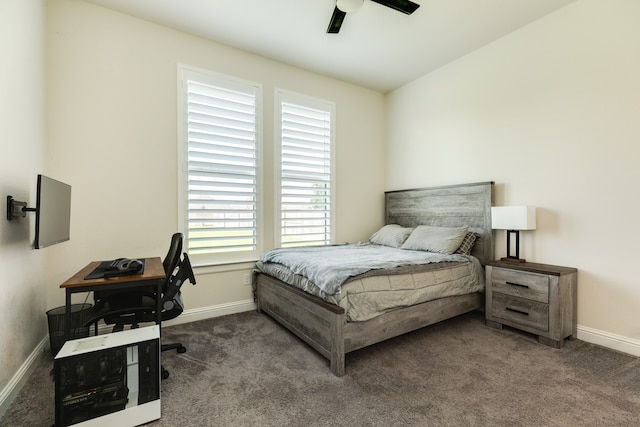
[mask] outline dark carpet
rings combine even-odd
[[[162,418],[147,425],[159,426],[640,426],[640,358],[617,352],[577,340],[567,342],[560,351],[538,344],[532,336],[509,329],[500,331],[485,327],[482,313],[470,313],[346,355],[346,376],[339,379],[330,373],[328,361],[264,314],[248,312],[163,328],[163,342],[181,341],[189,349],[185,354],[163,353],[163,363],[170,371],[170,377],[162,382]],[[51,426],[54,422],[52,361],[44,354],[35,372],[0,422],[1,426]]]

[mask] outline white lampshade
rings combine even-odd
[[[336,6],[342,11],[346,13],[350,13],[354,12],[358,10],[362,7],[364,0],[337,0],[336,2]]]
[[[491,207],[491,215],[492,227],[493,229],[516,230],[532,230],[536,229],[536,206],[502,206],[500,207]]]

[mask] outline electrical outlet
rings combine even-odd
[[[243,277],[243,284],[246,286],[251,285],[251,275],[249,273],[245,273]]]

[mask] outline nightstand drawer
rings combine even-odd
[[[495,318],[502,319],[508,322],[516,323],[534,328],[541,331],[548,331],[549,323],[549,308],[548,304],[538,302],[495,292],[493,298],[490,315]]]
[[[491,280],[492,291],[545,303],[549,303],[549,277],[544,275],[500,268],[494,268]]]

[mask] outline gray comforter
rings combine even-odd
[[[327,295],[333,295],[340,290],[340,286],[350,278],[377,269],[389,269],[404,266],[448,262],[469,262],[471,257],[463,255],[446,255],[421,251],[406,250],[371,244],[352,244],[346,245],[296,248],[275,249],[263,254],[257,264],[258,271],[263,263],[277,263],[285,266],[295,274],[302,276],[311,281]]]

